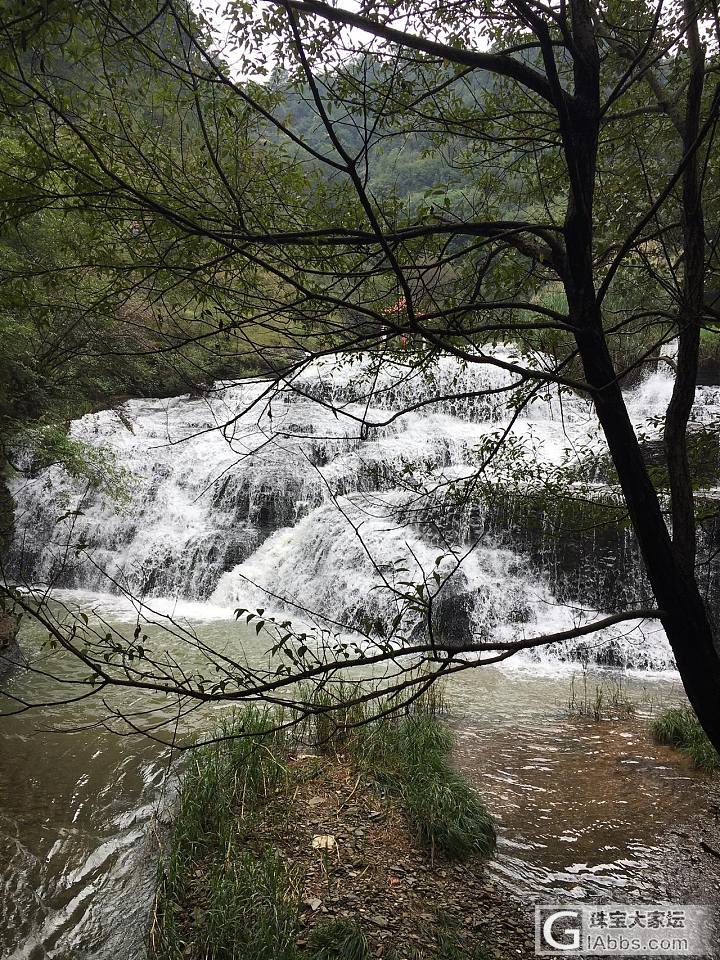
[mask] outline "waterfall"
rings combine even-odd
[[[616,502],[606,448],[589,402],[573,393],[549,387],[530,391],[513,372],[490,364],[466,365],[446,356],[414,369],[400,356],[380,364],[375,357],[355,355],[313,362],[277,389],[261,380],[217,384],[203,396],[184,396],[169,400],[134,400],[74,421],[69,431],[74,440],[109,451],[123,474],[124,495],[117,501],[57,465],[34,471],[31,463],[10,481],[16,504],[16,531],[7,566],[15,582],[205,602],[226,608],[267,606],[348,632],[362,624],[391,620],[397,607],[399,581],[443,585],[435,601],[447,635],[520,638],[565,628],[648,596],[632,534],[621,526],[589,528],[580,534],[565,532],[549,491],[560,470],[572,469],[586,506]],[[669,649],[658,624],[629,624],[570,646],[534,654],[536,659],[588,657],[599,662],[662,669],[673,666]],[[673,386],[669,370],[658,368],[627,393],[629,412],[649,449],[659,439],[659,423]],[[719,422],[720,398],[717,387],[699,387],[694,420],[706,426]],[[509,347],[498,347],[492,355],[507,364],[526,362]],[[508,429],[504,454],[488,458],[501,431]],[[708,573],[709,590],[718,578]],[[715,480],[705,495],[715,496]],[[515,406],[519,389],[525,403]]]

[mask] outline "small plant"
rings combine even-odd
[[[689,706],[669,709],[653,721],[651,729],[656,742],[676,747],[687,752],[696,768],[708,771],[714,771],[720,768],[720,757],[702,728],[696,715]]]
[[[432,960],[491,960],[491,955],[483,944],[474,944],[464,943],[456,930],[452,926],[440,924],[424,931],[427,946],[412,949],[411,951],[400,954],[392,952],[388,955],[388,960]]]
[[[306,700],[310,711],[305,722],[312,743],[321,753],[336,753],[344,748],[349,737],[354,729],[368,720],[368,714],[365,705],[351,702],[362,692],[356,684],[337,682],[332,684],[308,688],[303,691],[301,698]]]
[[[207,958],[249,960],[296,960],[297,954],[295,943],[297,935],[299,898],[295,879],[285,863],[270,850],[259,856],[247,855],[215,861],[204,877],[204,888],[201,892],[204,907],[198,921],[195,940],[201,948],[197,955]]]
[[[601,682],[597,682],[590,688],[587,669],[584,668],[582,674],[582,684],[579,690],[576,685],[576,676],[572,676],[570,693],[567,704],[568,713],[573,717],[588,718],[598,722],[608,719],[627,719],[635,714],[635,705],[626,692],[621,678],[610,678]]]
[[[317,925],[311,933],[308,942],[308,949],[311,960],[369,960],[370,956],[369,945],[362,929],[356,921],[340,918]]]
[[[287,781],[287,744],[283,735],[274,730],[272,713],[248,708],[233,715],[218,731],[218,741],[196,751],[184,771],[171,847],[165,868],[160,874],[150,941],[150,955],[161,960],[190,956],[210,960],[295,960],[299,893],[291,870],[269,850],[259,854],[238,853],[244,838],[251,832],[258,810],[270,801],[277,802]]]

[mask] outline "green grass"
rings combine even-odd
[[[358,696],[359,688],[346,684],[336,684],[306,695],[309,703],[319,711],[310,715],[307,726],[314,746],[324,752],[346,752],[365,774],[382,785],[403,810],[411,830],[419,842],[431,850],[433,857],[437,851],[450,858],[463,860],[475,855],[490,856],[494,850],[496,838],[492,820],[476,792],[452,766],[450,759],[453,741],[452,732],[438,717],[445,709],[442,688],[431,687],[422,697],[412,703],[404,716],[394,715],[373,719],[366,705],[349,703]]]
[[[375,955],[371,950],[361,926],[356,920],[336,919],[320,924],[311,932],[308,942],[308,956],[301,960],[374,960]],[[420,948],[405,948],[400,952],[383,953],[387,960],[413,960],[490,960],[490,955],[485,946],[477,944],[471,945],[464,943],[454,928],[448,925],[438,924],[422,932],[427,946]]]
[[[335,919],[321,924],[314,928],[309,937],[308,946],[310,957],[314,960],[370,960],[371,955],[369,945],[361,926],[358,922],[348,919]]]
[[[210,960],[295,960],[298,907],[296,884],[286,865],[269,850],[256,855],[243,852],[243,844],[252,831],[259,811],[271,801],[281,813],[287,782],[287,744],[283,736],[272,731],[272,713],[250,709],[236,714],[217,731],[222,740],[197,751],[184,769],[169,856],[159,878],[154,921],[150,938],[151,956],[163,960],[189,957]]]
[[[342,918],[324,923],[312,930],[306,951],[299,950],[301,881],[291,866],[271,849],[258,849],[257,834],[261,821],[291,816],[290,801],[293,786],[288,767],[292,742],[276,729],[280,714],[250,708],[237,713],[218,730],[218,741],[194,752],[183,772],[174,829],[168,854],[160,872],[150,942],[150,957],[160,960],[372,960],[367,940],[357,921]],[[334,715],[320,712],[305,724],[326,751],[342,749],[362,773],[378,782],[403,811],[416,838],[435,852],[461,858],[493,852],[495,837],[491,819],[474,791],[450,765],[452,734],[430,711],[439,707],[435,698],[405,717],[370,719],[364,707],[344,706],[349,690],[324,691],[318,703],[341,707]],[[454,952],[438,938],[426,960],[480,960],[480,953]]]
[[[202,952],[192,954],[197,956],[251,960],[297,960],[296,940],[298,929],[299,899],[297,895],[297,880],[284,862],[270,850],[259,855],[234,853],[223,860],[215,859],[204,878],[203,906],[198,915],[195,940]]]
[[[495,848],[495,833],[492,821],[476,792],[451,765],[452,733],[437,717],[419,714],[399,719],[383,719],[360,729],[351,746],[352,752],[361,768],[386,788],[398,800],[417,839],[434,853],[439,851],[450,858],[466,859],[473,855],[490,856]]]
[[[483,944],[464,944],[452,926],[438,924],[429,929],[423,931],[423,938],[426,942],[427,946],[400,953],[391,952],[386,960],[433,960],[490,960],[491,955]]]
[[[669,709],[652,722],[652,732],[656,742],[680,748],[688,754],[697,768],[708,771],[714,771],[720,768],[720,757],[702,728],[693,710],[689,706]]]

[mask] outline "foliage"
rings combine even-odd
[[[588,682],[588,672],[584,670],[582,676],[582,686],[580,690],[576,689],[575,674],[572,678],[570,692],[567,705],[570,716],[592,719],[597,722],[607,719],[627,719],[635,714],[635,705],[627,693],[621,678],[613,678],[603,681],[596,679],[591,692]]]
[[[159,876],[155,916],[150,938],[154,956],[168,960],[190,954],[209,960],[233,958],[252,960],[294,960],[298,899],[293,899],[294,878],[288,867],[269,849],[257,855],[239,852],[260,808],[271,800],[281,803],[286,779],[285,741],[279,734],[268,732],[273,720],[268,712],[247,709],[227,720],[219,730],[217,742],[196,752],[183,770],[179,800],[167,863]]]
[[[280,855],[267,848],[259,849],[255,833],[262,817],[281,818],[291,816],[290,799],[294,787],[287,768],[293,741],[279,731],[282,719],[275,711],[249,708],[235,713],[223,723],[212,743],[196,751],[182,770],[179,799],[167,861],[160,873],[150,942],[153,957],[164,960],[190,956],[213,960],[302,960],[306,955],[298,950],[299,879]],[[403,808],[416,835],[431,847],[456,857],[491,853],[494,845],[492,825],[478,799],[449,765],[450,734],[419,706],[417,714],[398,722],[363,717],[369,725],[344,731],[334,745],[348,750],[364,775],[378,781]],[[360,925],[354,920],[338,920],[315,927],[308,943],[306,960],[369,960],[368,943]],[[466,957],[466,953],[449,951],[454,938],[437,934],[437,960]]]
[[[426,846],[451,858],[466,859],[474,855],[487,856],[492,854],[495,844],[495,831],[490,817],[475,791],[451,765],[452,734],[436,717],[419,713],[402,719],[382,719],[360,728],[350,748],[361,768],[399,799],[413,834]]]
[[[126,471],[118,464],[112,451],[74,438],[61,426],[51,423],[26,428],[22,434],[22,469],[31,476],[51,465],[60,464],[70,476],[85,479],[92,486],[102,491],[116,501],[123,502],[129,498],[128,485],[132,482]]]
[[[0,470],[5,468],[7,452],[18,443],[36,449],[38,462],[62,462],[74,476],[82,466],[83,452],[62,434],[69,419],[131,396],[169,396],[203,388],[218,378],[260,373],[275,363],[283,364],[292,345],[281,335],[250,327],[239,334],[227,321],[219,276],[214,272],[212,288],[192,263],[202,256],[202,242],[185,243],[174,258],[178,236],[128,198],[118,202],[102,200],[105,188],[113,192],[111,176],[103,182],[103,157],[84,154],[65,126],[65,134],[55,141],[51,118],[40,111],[30,115],[7,82],[0,90],[4,110],[0,122],[0,380],[6,385],[0,397]],[[54,70],[63,107],[102,131],[103,143],[119,157],[123,174],[165,183],[156,166],[142,174],[133,164],[132,137],[173,105],[175,117],[158,135],[153,162],[164,155],[164,175],[172,177],[173,165],[181,161],[185,176],[199,176],[202,163],[198,127],[177,99],[178,90],[141,56],[130,63],[97,43],[99,23],[78,17],[69,5],[55,4],[54,12],[32,37],[45,54],[39,72],[48,77]],[[168,56],[184,57],[183,39],[165,25],[156,38]],[[128,5],[127,16],[143,18],[153,5],[143,1]],[[88,463],[87,478],[95,485],[104,485],[102,465]],[[16,4],[4,2],[2,13],[11,22]],[[114,99],[116,110],[107,113],[102,104],[106,98]],[[188,270],[188,279],[178,283],[177,269]],[[118,83],[123,87],[123,102],[112,93]],[[3,49],[0,65],[7,66],[8,48]],[[29,66],[30,54],[25,52],[22,66]],[[228,143],[239,143],[229,131]]]

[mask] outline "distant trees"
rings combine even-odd
[[[418,366],[440,353],[505,370],[513,379],[516,408],[546,386],[589,396],[604,432],[620,490],[641,549],[657,607],[615,612],[609,623],[655,613],[664,625],[689,697],[712,742],[720,748],[720,658],[714,624],[698,588],[693,475],[686,449],[702,334],[717,324],[718,256],[718,11],[700,2],[599,4],[578,0],[548,6],[531,0],[486,4],[366,3],[357,11],[319,0],[226,4],[234,60],[245,77],[267,70],[268,59],[284,69],[267,85],[233,76],[207,41],[207,26],[183,4],[90,2],[81,6],[53,1],[35,8],[4,2],[1,83],[4,110],[63,187],[46,191],[48,210],[74,204],[116,236],[135,236],[120,264],[114,239],[91,251],[100,276],[126,274],[127,284],[146,303],[182,290],[191,313],[179,339],[216,350],[218,335],[227,337],[227,354],[263,343],[263,361],[278,378],[314,357],[357,349],[381,351],[401,337],[411,338]],[[89,650],[48,620],[55,639],[87,662],[99,683],[148,686],[192,699],[276,696],[298,678],[324,677],[343,662],[393,661],[399,631],[374,638],[378,655],[343,651],[321,664],[289,627],[278,626],[278,650],[290,651],[287,669],[270,678],[250,677],[225,664],[221,681],[190,682],[156,659],[137,664],[137,645],[95,638]],[[678,337],[675,387],[664,428],[672,534],[626,407],[620,381],[656,357],[661,345]],[[459,177],[450,190],[441,182],[419,202],[387,189],[382,157],[404,135],[424,139]],[[474,643],[439,660],[432,636],[432,595],[406,599],[426,611],[429,636],[413,648],[441,671],[465,668],[468,651],[499,659],[530,644],[555,640]],[[492,351],[500,339],[523,344],[526,358],[512,363]],[[301,127],[294,126],[282,83],[307,103]],[[502,454],[505,437],[487,450],[480,471]],[[308,109],[320,134],[309,135]],[[550,343],[552,362],[537,352]]]

